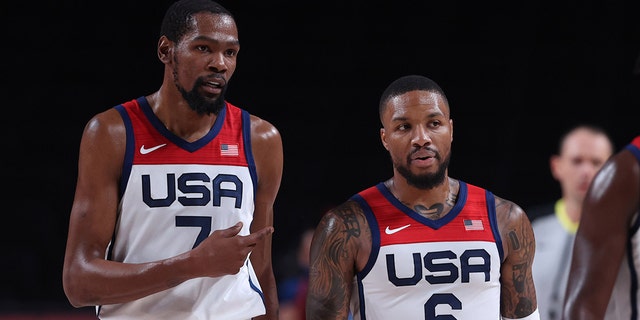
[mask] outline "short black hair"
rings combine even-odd
[[[379,103],[379,113],[382,117],[387,102],[392,98],[408,92],[417,90],[422,91],[434,92],[440,95],[448,106],[448,101],[444,92],[438,84],[433,80],[425,76],[419,75],[407,75],[399,78],[390,83],[381,96]]]
[[[178,0],[171,5],[167,10],[161,24],[160,35],[164,35],[170,40],[174,42],[179,42],[180,39],[191,30],[192,26],[191,22],[194,14],[202,12],[208,12],[214,14],[218,14],[230,16],[235,22],[235,19],[231,12],[217,2],[210,0]]]

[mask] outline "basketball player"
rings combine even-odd
[[[240,45],[235,20],[229,11],[211,0],[181,0],[170,6],[162,22],[157,54],[164,67],[163,83],[157,92],[127,101],[94,116],[85,127],[80,146],[76,192],[71,213],[63,273],[64,292],[74,307],[95,306],[99,319],[277,319],[278,303],[271,258],[273,223],[273,205],[280,186],[283,167],[282,143],[279,131],[270,123],[224,100],[227,86],[235,70]]]
[[[638,214],[640,209],[640,136],[637,136],[626,146],[607,161],[594,178],[585,199],[579,227],[576,234],[569,278],[565,296],[564,319],[570,320],[575,319],[585,320],[598,319],[606,319],[603,315],[613,313],[617,315],[611,319],[639,319],[640,297],[638,276],[640,269],[640,239]]]
[[[423,76],[409,75],[393,81],[382,94],[379,109],[381,124],[380,135],[382,144],[388,151],[393,164],[393,177],[362,191],[324,215],[317,227],[311,245],[309,282],[306,313],[308,319],[346,319],[351,315],[355,319],[391,319],[414,320],[437,319],[539,319],[532,270],[535,247],[534,235],[526,214],[518,205],[494,195],[489,191],[447,175],[453,137],[453,124],[447,99],[441,88],[433,81]]]

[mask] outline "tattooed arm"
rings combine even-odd
[[[309,283],[306,304],[306,319],[348,319],[349,313],[349,305],[355,273],[362,268],[366,262],[371,246],[371,235],[361,208],[354,202],[349,201],[331,210],[324,215],[317,227],[312,241],[310,253]]]
[[[534,257],[535,247],[534,234],[528,218],[523,210],[515,203],[496,197],[496,210],[499,230],[504,251],[504,260],[501,267],[501,311],[502,317],[515,319],[524,318],[532,314],[537,308],[536,294],[532,274],[532,265]]]

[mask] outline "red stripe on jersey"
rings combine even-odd
[[[451,211],[446,215],[456,215],[452,220],[437,229],[431,227],[417,220],[406,214],[387,200],[381,192],[375,187],[370,188],[360,193],[369,204],[378,222],[381,246],[399,244],[430,242],[475,241],[486,241],[495,242],[488,214],[485,191],[481,188],[468,184],[466,201],[458,212]],[[476,225],[482,225],[484,228],[470,228],[475,230],[470,230],[465,224],[465,220],[470,220]]]
[[[157,163],[170,164],[183,164],[187,158],[189,164],[201,164],[234,165],[246,166],[247,162],[244,156],[245,150],[242,126],[242,113],[240,109],[227,102],[226,110],[221,128],[213,139],[213,144],[203,141],[203,146],[195,151],[189,151],[172,142],[160,132],[154,128],[150,121],[146,116],[137,100],[132,100],[123,104],[130,118],[136,136],[134,150],[133,164],[153,164]],[[223,149],[230,150],[224,152]]]

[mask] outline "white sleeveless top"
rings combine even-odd
[[[192,249],[213,231],[230,227],[240,221],[244,222],[240,235],[247,235],[253,218],[256,174],[254,161],[251,153],[249,116],[247,112],[228,103],[221,111],[212,129],[205,137],[193,142],[184,141],[167,130],[153,113],[145,98],[141,97],[116,107],[123,117],[127,131],[127,148],[122,178],[122,195],[115,233],[107,254],[107,259],[129,263],[149,262],[172,257]],[[97,312],[100,319],[248,319],[266,312],[260,285],[248,258],[246,263],[237,274],[213,278],[208,277],[192,279],[174,287],[128,303],[98,306]]]

